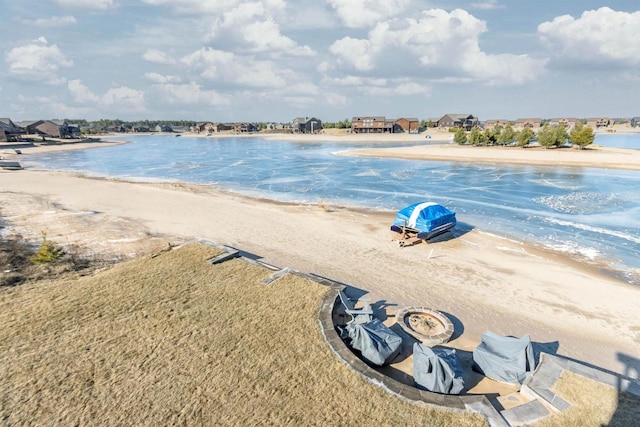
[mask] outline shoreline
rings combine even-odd
[[[466,145],[444,144],[445,140],[439,138],[449,137],[441,133],[430,140],[437,143],[432,145],[426,144],[406,146],[402,145],[425,141],[423,134],[401,135],[404,139],[387,134],[363,134],[344,136],[318,135],[256,135],[252,134],[207,136],[203,135],[189,135],[184,137],[193,138],[224,138],[237,137],[248,138],[253,137],[267,140],[300,143],[344,142],[350,144],[399,144],[393,147],[338,150],[334,154],[343,156],[391,158],[413,160],[458,162],[539,166],[606,168],[626,170],[640,170],[640,149],[606,147],[594,145],[582,150],[570,147],[545,149],[535,146],[525,148],[517,147],[475,147]],[[87,142],[72,142],[57,144],[44,144],[24,147],[20,149],[24,155],[38,153],[103,147],[124,144],[129,142],[112,139],[115,135],[109,135],[110,140]],[[20,155],[16,154],[13,149],[3,149],[0,143],[0,158],[17,159]]]
[[[616,371],[621,369],[616,357],[620,353],[637,355],[640,342],[640,314],[637,310],[638,287],[611,277],[599,269],[536,246],[475,230],[462,230],[452,238],[400,249],[390,238],[389,226],[394,213],[269,201],[217,190],[205,185],[168,182],[131,182],[118,179],[87,177],[77,173],[35,170],[0,172],[0,191],[3,195],[2,214],[7,228],[37,239],[43,228],[55,243],[99,248],[110,245],[125,254],[147,241],[162,242],[177,240],[203,239],[234,247],[252,254],[270,264],[325,276],[356,288],[389,307],[415,305],[435,308],[451,315],[462,330],[453,344],[472,350],[483,331],[491,330],[499,334],[521,336],[529,332],[537,343],[559,342],[561,354]]]
[[[589,160],[601,162],[597,165],[589,163],[587,167],[616,167],[601,156],[604,154],[614,158],[620,166],[619,156],[634,156],[639,159],[637,164],[628,165],[619,169],[640,170],[640,150],[600,147],[590,150],[579,150],[567,148],[550,150],[529,148],[525,149],[513,147],[477,147],[461,146],[456,145],[443,145],[357,149],[334,152],[338,155],[350,156],[355,155],[426,160],[453,161],[485,162],[490,163],[536,165],[528,162],[519,163],[517,155],[528,155],[522,151],[537,153],[544,156],[553,155],[558,152],[571,156],[585,152],[598,156]],[[252,195],[248,195],[195,182],[184,182],[176,180],[141,178],[141,179],[112,177],[81,171],[72,172],[61,171],[82,178],[114,181],[118,182],[157,185],[165,185],[194,189],[199,192],[206,191],[214,191],[235,197],[245,198],[248,202],[255,201],[283,206],[294,206],[302,204],[306,206],[319,206],[323,201],[309,201],[301,202],[283,201]],[[565,257],[573,262],[585,264],[607,277],[635,286],[640,282],[640,271],[630,270],[622,270],[614,268],[615,260],[605,260],[597,261],[587,257],[548,247],[538,242],[521,240],[522,236],[496,236],[500,238],[514,239],[545,252]],[[101,140],[89,142],[78,141],[70,143],[37,145],[24,150],[23,155],[69,150],[77,150],[89,148],[98,148],[130,143],[128,141]],[[343,206],[332,206],[331,209],[352,211],[364,215],[396,215],[393,211],[381,209],[345,205]],[[580,158],[574,164],[564,159],[556,160],[557,166],[579,167]],[[473,152],[475,157],[458,156],[451,158],[459,152]],[[491,154],[491,159],[485,159],[479,154],[486,153]],[[540,161],[540,165],[549,166],[551,161]],[[423,151],[429,151],[427,156]],[[49,171],[47,168],[40,171]],[[489,234],[493,232],[483,232]]]
[[[371,148],[340,151],[337,155],[370,157],[393,158],[413,160],[505,164],[539,166],[583,167],[621,169],[628,170],[640,170],[640,150],[594,146],[582,150],[568,147],[547,149],[536,147],[523,148],[519,147],[475,147],[464,145],[423,145],[419,146],[384,148]]]

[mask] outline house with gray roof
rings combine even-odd
[[[0,118],[0,142],[17,142],[20,136],[25,133],[24,128],[15,124],[10,118]]]
[[[292,120],[291,127],[294,133],[316,133],[322,130],[322,121],[314,117],[299,117]]]
[[[437,127],[444,128],[448,128],[455,127],[462,128],[468,131],[479,124],[478,118],[470,114],[446,114],[438,120],[437,123]]]

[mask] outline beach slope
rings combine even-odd
[[[640,360],[640,312],[637,307],[640,289],[602,273],[594,266],[573,261],[561,255],[464,227],[456,227],[454,235],[437,242],[401,248],[390,239],[389,227],[396,213],[359,211],[327,206],[295,205],[267,202],[214,191],[207,187],[168,183],[137,183],[89,178],[62,172],[26,170],[17,172],[0,172],[0,208],[6,233],[16,233],[37,240],[43,230],[51,241],[95,251],[102,245],[123,246],[123,252],[130,252],[127,238],[183,241],[195,238],[208,240],[238,248],[271,264],[329,277],[359,289],[378,307],[378,315],[393,315],[399,306],[424,306],[443,311],[453,319],[456,329],[453,345],[471,351],[484,331],[490,330],[500,334],[519,336],[531,334],[534,341],[559,354],[619,372],[630,369],[621,362],[624,355]],[[56,227],[62,217],[66,221],[64,227]],[[114,225],[120,232],[113,236]]]

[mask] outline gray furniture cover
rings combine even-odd
[[[509,337],[500,336],[492,332],[484,332],[480,343],[473,352],[473,359],[476,365],[485,376],[498,381],[522,384],[528,376],[535,368],[534,354],[530,336],[527,335],[521,338]]]
[[[346,329],[351,342],[350,346],[355,350],[359,350],[364,360],[373,364],[380,366],[390,363],[400,352],[403,339],[379,320],[374,318],[372,321],[361,324],[353,322],[347,325]]]
[[[458,394],[464,389],[464,382],[462,376],[462,371],[458,364],[455,349],[434,349],[416,342],[413,347],[413,375],[415,383],[419,387],[433,392],[445,394]]]

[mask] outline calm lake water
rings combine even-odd
[[[304,143],[269,141],[258,138],[197,138],[166,136],[127,136],[128,144],[104,148],[30,155],[24,163],[47,169],[80,171],[93,175],[148,181],[167,180],[211,185],[218,189],[250,196],[297,203],[325,203],[342,206],[395,211],[414,202],[426,200],[440,203],[455,211],[461,226],[544,246],[584,261],[602,264],[631,283],[640,284],[640,172],[576,167],[550,167],[405,160],[337,156],[335,152],[366,147],[362,144]],[[595,144],[640,149],[640,135],[598,135]]]

